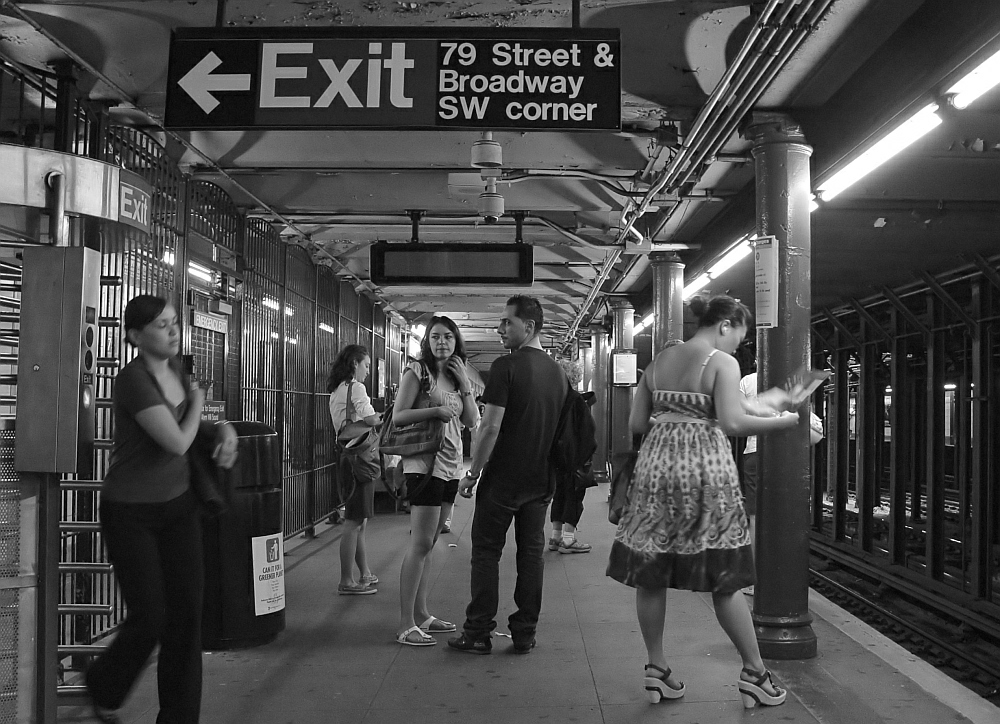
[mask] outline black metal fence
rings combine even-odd
[[[137,129],[113,125],[105,111],[78,96],[69,73],[32,71],[0,59],[0,142],[71,152],[115,164],[141,175],[153,188],[150,233],[111,223],[80,218],[71,225],[71,242],[100,250],[102,258],[96,391],[96,445],[91,467],[63,480],[61,539],[61,675],[80,667],[93,650],[87,648],[120,622],[125,611],[104,553],[97,518],[100,483],[109,466],[113,435],[111,399],[115,375],[135,355],[125,342],[120,322],[126,302],[140,292],[165,296],[184,316],[185,349],[193,375],[209,388],[208,398],[223,405],[228,419],[256,420],[274,427],[282,439],[285,537],[307,532],[339,507],[325,383],[330,364],[341,346],[360,339],[397,377],[402,353],[402,332],[375,305],[326,267],[315,264],[303,248],[284,242],[269,223],[246,217],[220,187],[184,176],[157,139]],[[20,263],[12,257],[0,264],[0,415],[5,421],[0,496],[6,502],[16,476],[10,463],[15,429]],[[0,245],[17,246],[40,242],[38,212],[7,209],[0,225]],[[0,649],[17,657],[17,620],[0,628]],[[192,323],[194,312],[227,319],[227,331]],[[0,530],[20,531],[9,505],[0,505]],[[8,545],[0,563],[17,574],[20,552]]]
[[[935,278],[924,273],[920,282],[904,289],[884,289],[874,298],[850,301],[840,308],[825,310],[814,318],[816,364],[835,370],[821,403],[827,422],[827,439],[821,445],[814,492],[814,541],[834,556],[845,555],[865,562],[874,571],[889,574],[911,594],[951,602],[971,614],[981,610],[1000,622],[1000,401],[1000,277],[997,260],[976,256],[967,265]]]

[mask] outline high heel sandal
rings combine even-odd
[[[775,685],[772,680],[770,672],[766,668],[762,674],[744,667],[741,671],[748,676],[755,678],[751,681],[744,680],[741,676],[739,683],[739,688],[745,709],[753,709],[756,705],[775,706],[785,703],[787,691]],[[762,686],[766,681],[777,694],[770,695]]]
[[[664,669],[654,664],[647,664],[645,669],[652,669],[663,675],[661,677],[645,675],[644,680],[644,687],[646,691],[649,702],[653,704],[659,703],[663,699],[676,699],[680,698],[685,694],[686,688],[682,682],[679,689],[675,689],[669,686],[667,680],[671,675],[671,668]]]

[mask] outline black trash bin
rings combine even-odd
[[[282,529],[282,479],[277,431],[259,422],[232,421],[239,438],[237,463],[223,475],[223,493],[227,509],[220,517],[204,521],[205,594],[204,598],[202,643],[205,650],[225,650],[251,647],[271,642],[285,626]]]

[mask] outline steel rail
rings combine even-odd
[[[875,603],[862,594],[853,590],[814,570],[810,570],[810,575],[842,593],[849,596],[868,608],[896,624],[921,637],[978,670],[1000,680],[1000,666],[991,666],[990,662],[971,656],[966,652],[956,646],[921,627],[891,612]]]

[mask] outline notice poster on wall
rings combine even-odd
[[[778,324],[778,240],[773,236],[758,236],[754,241],[755,277],[755,320],[757,328],[776,328]]]
[[[255,615],[259,616],[269,614],[285,608],[285,591],[283,557],[283,543],[281,533],[251,538],[253,587],[254,593]]]

